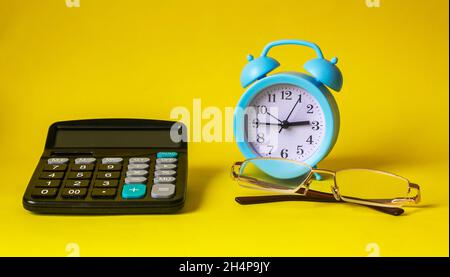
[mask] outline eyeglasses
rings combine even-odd
[[[368,169],[348,169],[337,171],[313,168],[307,164],[290,160],[278,158],[253,158],[241,162],[237,162],[231,167],[232,178],[244,187],[269,191],[283,194],[277,195],[235,197],[237,202],[244,205],[282,201],[306,201],[329,202],[347,202],[367,206],[376,210],[393,215],[401,215],[404,211],[401,207],[406,205],[417,204],[421,199],[419,185],[410,182],[405,178],[391,173]],[[318,182],[313,179],[321,179],[323,175],[332,177]],[[330,186],[330,178],[333,182]]]

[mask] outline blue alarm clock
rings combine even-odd
[[[255,59],[249,54],[248,63],[244,68],[240,77],[241,87],[248,88],[244,93],[238,103],[234,118],[234,133],[239,149],[246,158],[265,157],[276,157],[300,161],[315,167],[331,151],[337,139],[339,130],[339,111],[335,100],[328,88],[340,92],[343,81],[342,75],[336,64],[338,60],[335,56],[330,60],[325,59],[320,48],[315,43],[299,40],[280,40],[272,42],[265,46],[260,57]],[[304,68],[310,75],[297,72],[285,72],[266,75],[281,65],[278,61],[267,55],[271,48],[283,45],[294,45],[305,46],[313,49],[318,57],[305,63]]]

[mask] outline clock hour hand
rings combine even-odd
[[[287,125],[290,126],[301,126],[310,125],[310,121],[298,121],[296,122],[288,122]]]

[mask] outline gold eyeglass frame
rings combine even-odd
[[[242,183],[239,183],[240,186],[255,189],[259,189],[267,191],[279,192],[285,194],[295,194],[303,196],[307,196],[309,191],[309,187],[313,179],[314,174],[325,175],[329,175],[333,176],[334,186],[331,186],[331,191],[336,201],[343,201],[357,204],[389,208],[400,207],[405,205],[418,204],[421,200],[420,186],[418,184],[412,183],[407,179],[401,176],[391,173],[383,171],[370,169],[361,169],[371,171],[401,179],[408,183],[408,195],[415,189],[416,195],[409,197],[403,197],[391,199],[373,199],[369,200],[346,196],[342,196],[340,193],[336,178],[336,173],[340,171],[360,169],[358,168],[347,169],[335,171],[324,169],[316,169],[305,163],[289,160],[288,162],[296,163],[310,169],[306,178],[293,189],[278,189],[274,188],[274,184],[269,184],[255,178],[240,176],[239,171],[242,165],[247,162],[254,160],[280,160],[287,161],[286,159],[278,158],[262,158],[253,158],[240,162],[234,163],[231,168],[231,173],[233,180],[256,185],[256,187],[243,185]],[[317,193],[317,190],[312,192]]]

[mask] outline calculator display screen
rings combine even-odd
[[[58,130],[56,134],[54,147],[59,148],[153,148],[175,148],[180,147],[180,143],[172,141],[169,130]]]

